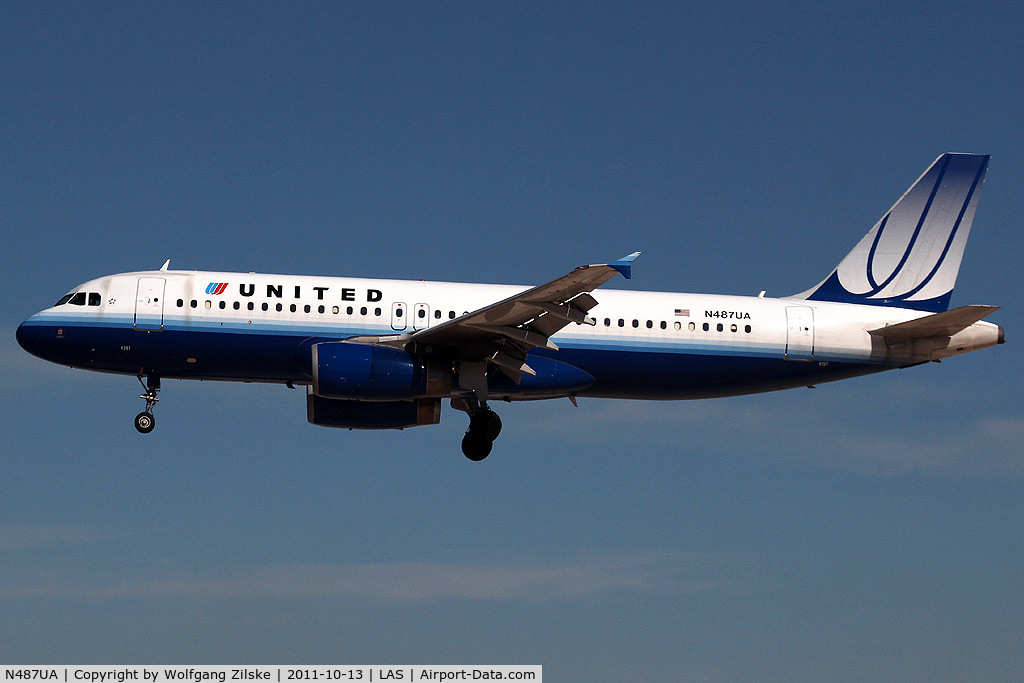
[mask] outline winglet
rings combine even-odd
[[[618,260],[607,264],[609,266],[619,272],[627,279],[631,279],[631,263],[642,253],[638,251],[633,253]]]

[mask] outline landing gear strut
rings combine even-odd
[[[153,415],[153,409],[159,400],[157,394],[160,390],[160,378],[156,375],[148,375],[145,382],[143,382],[141,373],[138,378],[145,391],[140,397],[146,401],[146,407],[145,411],[140,413],[136,416],[134,421],[135,427],[140,433],[146,434],[152,431],[155,426],[155,419]]]
[[[502,424],[498,415],[488,408],[485,402],[454,399],[452,403],[453,407],[468,413],[470,417],[470,423],[462,442],[462,451],[467,458],[473,461],[480,461],[486,458],[491,451],[494,441],[500,433]]]

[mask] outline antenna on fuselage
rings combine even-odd
[[[159,270],[162,271],[168,271],[169,269],[170,259],[167,259],[160,268]]]

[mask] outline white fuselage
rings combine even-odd
[[[37,313],[25,324],[52,330],[50,345],[33,353],[69,365],[129,374],[157,371],[165,377],[308,383],[308,370],[295,356],[303,341],[400,334],[433,326],[517,294],[526,287],[459,283],[188,271],[149,271],[109,276],[90,281],[72,290],[87,296]],[[578,395],[663,399],[729,395],[798,386],[942,358],[994,345],[999,341],[1000,328],[981,321],[940,342],[891,348],[868,331],[929,315],[909,309],[793,299],[601,289],[592,294],[599,304],[589,311],[588,324],[571,324],[551,338],[560,350],[540,352],[583,368],[597,379],[592,388]]]

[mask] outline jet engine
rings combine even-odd
[[[326,342],[312,345],[312,395],[328,399],[343,399],[363,401],[408,401],[415,398],[445,396],[449,393],[451,386],[451,368],[439,363],[430,363],[426,358],[408,353],[402,350],[380,345],[343,342]]]
[[[312,388],[307,389],[307,420],[312,424],[321,426],[354,429],[402,429],[415,426],[436,424],[440,421],[441,405],[441,398],[423,398],[411,400],[387,401],[369,401],[334,399],[320,397],[312,394]]]

